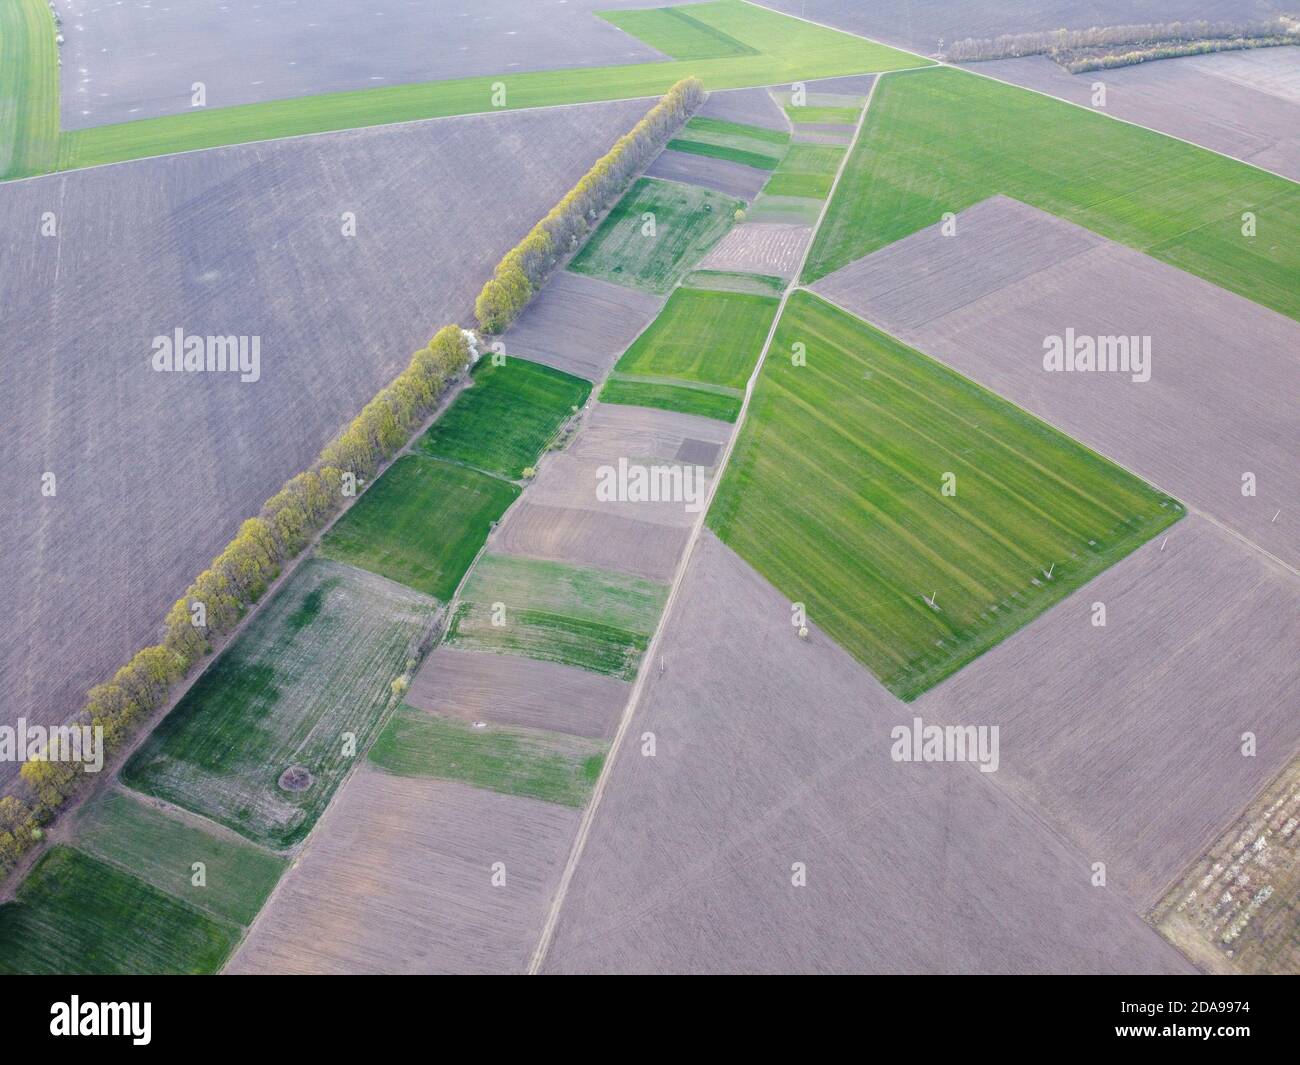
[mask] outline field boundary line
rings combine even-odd
[[[944,359],[915,347],[879,324],[844,306],[815,289],[800,284],[795,286],[858,321],[939,363],[950,372],[992,394],[1029,417],[1050,426],[1078,445],[1096,454],[1108,462],[1177,501],[1188,515],[1195,514],[1299,578],[1300,570],[1263,547],[1238,530],[1228,525],[1213,515],[1187,502],[1182,495],[1164,487],[1152,478],[1093,446],[1082,441],[1047,418],[1034,413],[1013,400],[958,371]],[[1152,537],[1139,546],[1151,542]]]
[[[1282,179],[1292,184],[1300,184],[1300,180],[1274,171],[1245,159],[1143,124],[1139,122],[1123,118],[1104,110],[1100,110],[992,75],[974,70],[969,66],[951,62],[939,57],[925,57],[911,48],[889,44],[885,41],[784,11],[755,0],[744,0],[744,2],[826,29],[856,37],[874,44],[931,59],[927,65],[880,73],[878,77],[888,73],[900,73],[905,71],[936,68],[947,68],[961,71],[1031,93],[1096,114],[1102,115],[1115,121],[1170,138]],[[1149,62],[1162,62],[1166,60],[1155,60]],[[1174,59],[1191,57],[1169,57]]]
[[[716,466],[707,497],[679,559],[658,624],[648,646],[592,794],[583,812],[575,838],[527,970],[529,976],[539,973],[549,951],[561,911],[623,742],[638,708],[656,656],[705,525],[708,513],[740,436],[752,397],[790,295],[799,289],[798,280],[811,253],[817,233],[826,216],[839,183],[860,137],[877,85],[889,72],[883,72],[874,77],[858,119],[853,139],[842,156],[833,181],[792,278],[783,291],[755,366],[747,382],[740,410],[727,441],[725,449]]]

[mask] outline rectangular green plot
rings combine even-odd
[[[794,197],[824,200],[830,193],[834,177],[818,174],[783,171],[777,170],[764,187],[764,193],[771,196]]]
[[[10,179],[47,172],[56,166],[60,134],[59,91],[59,52],[55,38],[56,30],[49,5],[43,0],[6,0],[0,7],[0,178]]]
[[[666,599],[666,586],[634,576],[537,560],[487,554],[481,558],[467,581],[462,601],[449,627],[448,642],[466,649],[518,655],[567,664],[629,680],[633,678]]]
[[[207,670],[129,760],[121,773],[126,785],[210,818],[271,849],[287,848],[305,838],[357,756],[365,750],[390,704],[393,681],[411,670],[433,633],[438,604],[427,596],[363,570],[314,557],[306,561]]]
[[[619,201],[571,262],[569,270],[661,294],[667,293],[731,227],[736,211],[744,206],[743,202],[701,187],[642,177]]]
[[[806,283],[992,195],[1003,194],[1062,217],[1295,318],[1300,318],[1300,241],[1280,239],[1277,234],[1300,232],[1300,185],[1198,147],[1067,103],[957,69],[939,68],[883,78],[878,85],[859,140],[814,243],[803,275]],[[1258,236],[1242,236],[1242,214],[1248,210],[1270,220],[1270,237],[1261,226]]]
[[[757,362],[779,304],[777,297],[699,289],[679,288],[674,291],[659,314],[619,359],[615,369],[622,374],[666,377],[743,389]]]
[[[459,780],[477,787],[577,807],[583,807],[600,773],[606,746],[594,740],[531,729],[507,728],[493,724],[477,727],[469,723],[404,706],[399,708],[372,747],[369,758],[386,771],[399,775]]]
[[[396,460],[331,528],[321,541],[318,555],[355,565],[442,600],[450,599],[492,527],[521,491],[518,486],[478,470],[417,454],[407,454]],[[500,427],[503,436],[511,435],[507,427]]]
[[[765,192],[760,194],[746,216],[746,220],[752,222],[776,222],[796,224],[815,225],[818,221],[825,202],[823,198],[812,198],[793,196],[775,196]]]
[[[471,387],[460,394],[452,405],[420,439],[417,446],[425,454],[470,465],[516,481],[526,468],[533,465],[567,419],[588,400],[592,384],[573,375],[521,358],[508,357],[499,365],[486,356],[474,367]]]
[[[285,99],[225,108],[196,109],[180,114],[65,132],[58,139],[58,168],[68,169],[182,151],[376,125],[493,111],[497,85],[506,75],[509,108],[530,108],[660,95],[685,76],[699,76],[709,90],[774,84],[911,67],[932,62],[915,55],[799,20],[738,0],[725,0],[673,9],[706,27],[715,42],[722,34],[756,53],[585,68],[527,72],[513,71],[480,76]],[[57,73],[52,66],[47,81],[57,93]]]
[[[782,147],[789,143],[790,134],[782,130],[777,130],[705,116],[697,115],[688,120],[684,128],[689,134],[697,139],[705,139],[707,135],[716,138],[736,138],[738,147],[741,140],[749,142],[760,141],[770,146]],[[725,139],[717,143],[728,143]]]
[[[806,602],[809,616],[903,699],[912,699],[977,657],[1182,516],[1180,504],[1019,409],[925,356],[802,290],[789,299],[774,342],[778,351],[803,343],[807,365],[776,359],[766,361],[742,432],[708,518],[710,527],[792,601]],[[950,473],[956,494],[941,492]]]
[[[859,107],[799,106],[785,105],[784,111],[794,124],[831,124],[856,125],[861,112]]]
[[[0,906],[0,973],[20,975],[172,975],[216,973],[236,945],[242,932],[236,924],[215,919],[137,878],[70,847],[56,846],[40,859],[19,889],[16,900]]]
[[[779,297],[786,287],[786,281],[778,276],[728,271],[697,270],[686,276],[681,283],[683,287],[717,291],[736,292]]]
[[[740,412],[742,400],[740,395],[698,388],[685,383],[637,380],[612,377],[604,384],[599,397],[603,403],[654,408],[701,416],[734,423]]]
[[[709,59],[730,56],[757,55],[757,50],[744,44],[720,30],[693,18],[681,8],[665,7],[652,9],[595,12],[598,16],[672,58],[679,60]]]
[[[779,157],[707,142],[677,138],[668,142],[667,148],[675,151],[720,159],[762,170],[773,170],[780,162]]]
[[[247,843],[220,836],[115,790],[83,811],[77,822],[76,845],[79,849],[149,883],[160,890],[214,916],[245,926],[250,925],[286,867],[284,859]],[[194,863],[203,863],[203,883],[195,884]]]

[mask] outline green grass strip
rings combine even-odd
[[[600,402],[668,410],[735,423],[741,408],[742,398],[682,384],[652,383],[613,378],[605,383],[599,396]]]
[[[399,775],[455,780],[506,794],[518,795],[574,807],[584,806],[600,773],[606,746],[595,741],[557,733],[489,725],[478,729],[470,723],[401,706],[372,746],[369,759],[386,771]]]
[[[252,922],[288,864],[282,858],[250,844],[213,833],[115,790],[83,811],[77,822],[76,844],[79,849],[149,883],[160,890],[214,916],[246,926]],[[196,883],[195,863],[202,863],[202,883]]]

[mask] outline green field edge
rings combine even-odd
[[[708,89],[756,88],[797,81],[875,73],[933,65],[933,60],[835,30],[804,24],[758,4],[724,2],[691,6],[694,11],[705,7],[713,18],[740,17],[754,21],[754,33],[771,33],[778,22],[793,23],[790,33],[816,39],[817,46],[805,46],[805,55],[790,58],[760,52],[750,55],[490,75],[354,90],[200,110],[63,132],[19,168],[11,165],[0,173],[0,181],[205,149],[456,116],[657,97],[682,78],[696,75]],[[49,78],[24,79],[24,95],[43,100],[53,92],[54,108],[38,103],[36,108],[58,120],[58,63]],[[38,0],[20,0],[24,4],[42,6]],[[505,101],[500,104],[500,87],[505,86]],[[48,43],[53,47],[53,19]],[[819,47],[824,40],[837,47]],[[835,53],[853,51],[852,57]]]

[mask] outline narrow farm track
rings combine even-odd
[[[653,634],[643,660],[644,668],[639,671],[591,798],[586,807],[528,969],[530,976],[539,973],[545,961],[567,893],[607,787],[619,752],[644,693],[647,678],[651,674],[666,630],[671,621],[691,559],[703,533],[707,515],[743,428],[753,394],[789,298],[799,287],[797,281],[803,270],[819,229],[827,213],[842,175],[860,136],[876,90],[885,75],[881,74],[873,82],[855,128],[853,140],[844,152],[809,240],[791,281],[784,289],[756,364],[746,384],[740,412],[716,466],[704,504],[691,528],[690,536],[679,560],[658,625]]]

